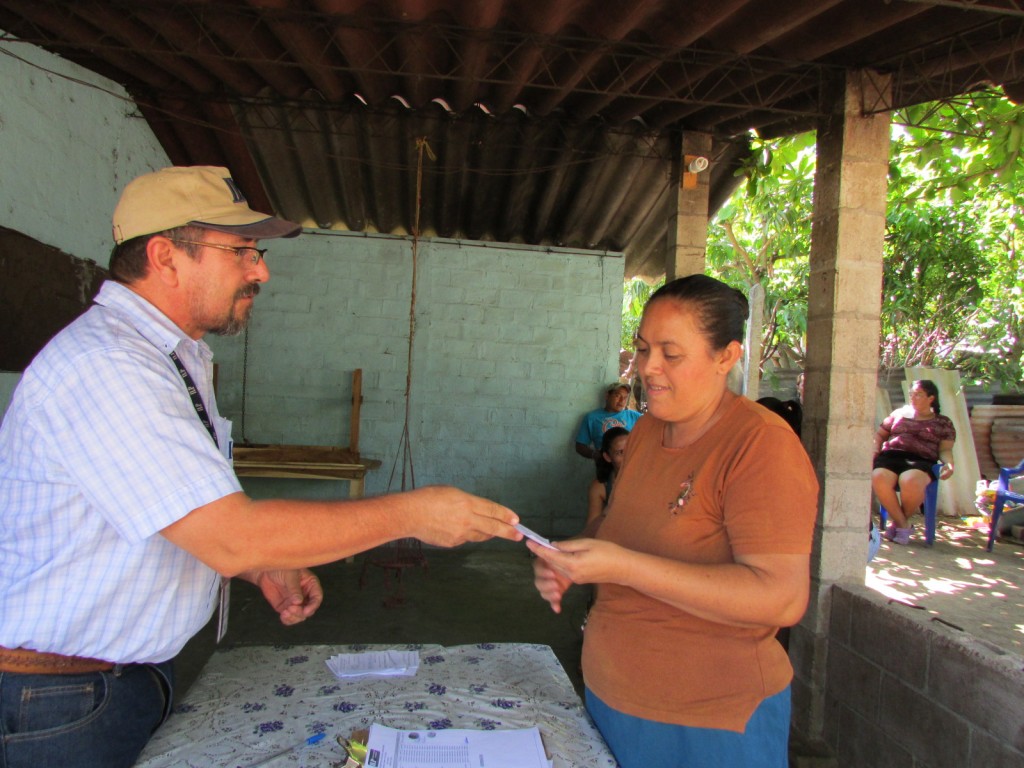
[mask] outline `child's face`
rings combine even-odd
[[[609,449],[604,455],[607,461],[611,463],[615,470],[619,469],[623,461],[625,451],[628,438],[628,435],[622,435],[612,440]]]

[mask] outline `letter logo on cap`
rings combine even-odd
[[[232,195],[234,203],[245,203],[246,199],[232,177],[225,177],[223,180],[228,187]]]

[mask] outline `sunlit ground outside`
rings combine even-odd
[[[1024,546],[1005,540],[997,540],[992,554],[986,551],[988,525],[978,517],[961,520],[940,518],[934,547],[927,547],[923,541],[923,520],[918,517],[913,520],[916,536],[907,547],[884,542],[874,561],[867,566],[866,584],[892,600],[912,605],[929,613],[933,619],[969,633],[1002,649],[1024,655]]]

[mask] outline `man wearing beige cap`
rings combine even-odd
[[[610,384],[604,392],[605,404],[603,408],[596,409],[585,414],[582,419],[575,440],[575,450],[579,455],[596,461],[600,457],[603,435],[608,429],[618,426],[630,431],[642,414],[638,411],[627,408],[631,389],[628,384],[617,381]]]
[[[114,213],[110,276],[88,311],[57,335],[25,370],[0,431],[0,768],[27,766],[130,766],[169,710],[173,684],[171,660],[214,613],[226,577],[241,577],[258,585],[285,625],[311,617],[322,601],[321,587],[308,566],[331,562],[398,538],[414,537],[434,545],[449,546],[496,537],[519,541],[512,510],[445,486],[361,500],[328,502],[249,499],[242,490],[230,462],[230,423],[219,415],[212,387],[212,352],[202,339],[206,333],[232,334],[245,327],[260,285],[270,278],[258,240],[297,236],[300,226],[250,209],[226,168],[175,166],[142,176],[126,186]]]

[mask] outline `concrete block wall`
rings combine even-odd
[[[111,215],[122,187],[135,176],[170,164],[166,154],[122,87],[117,84],[32,45],[6,38],[0,45],[9,55],[0,55],[0,83],[4,84],[0,107],[0,224],[83,259],[90,259],[106,268],[111,248]]]
[[[926,611],[890,601],[865,586],[844,584],[832,587],[831,624],[828,638],[825,737],[842,768],[1016,768],[1024,764],[1024,713],[1020,709],[1020,691],[1024,689],[1024,660],[931,618]]]
[[[234,440],[243,440],[242,378],[245,374],[244,438],[258,444],[348,445],[352,371],[364,371],[359,451],[382,462],[382,468],[367,475],[367,494],[400,489],[403,468],[408,487],[437,483],[451,484],[513,507],[529,526],[548,536],[571,536],[582,526],[592,465],[575,454],[572,445],[582,413],[603,404],[603,385],[616,378],[624,262],[619,255],[442,240],[421,240],[417,255],[416,321],[408,441],[403,443],[412,261],[410,238],[309,231],[297,240],[268,242],[271,277],[256,300],[246,353],[244,337],[212,339],[218,365],[218,403],[223,414],[234,421]],[[246,479],[245,488],[255,496],[333,497],[347,492],[335,482]],[[411,464],[404,459],[405,447],[411,449]]]

